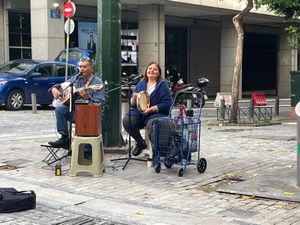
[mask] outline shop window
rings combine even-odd
[[[9,29],[9,58],[10,60],[17,59],[30,59],[31,57],[31,36],[30,19],[30,15],[29,13],[19,12],[15,12],[9,11],[8,13]]]

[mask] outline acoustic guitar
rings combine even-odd
[[[63,93],[54,98],[53,103],[52,101],[52,106],[55,107],[59,104],[69,105],[71,96],[71,91],[70,84],[69,82],[65,82],[60,85],[60,88],[62,92]],[[91,89],[96,90],[100,90],[105,86],[102,84],[93,84],[86,87],[77,88],[73,88],[73,95],[81,90],[86,90]]]

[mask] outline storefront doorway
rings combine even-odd
[[[246,33],[244,41],[244,51],[243,62],[242,89],[244,95],[248,95],[255,91],[262,91],[266,93],[266,94],[275,95],[277,94],[277,76],[276,72],[277,68],[277,36],[275,35],[252,33]]]

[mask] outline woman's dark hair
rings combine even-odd
[[[145,70],[143,79],[147,81],[148,83],[147,71],[148,67],[154,64],[158,67],[159,73],[159,75],[157,79],[158,80],[162,79],[161,70],[161,68],[159,64],[153,61],[151,62],[147,65],[147,66]]]

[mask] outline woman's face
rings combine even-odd
[[[154,63],[150,65],[149,65],[147,69],[147,75],[148,79],[154,80],[158,80],[156,79],[158,78],[160,74],[159,75],[159,70],[158,66]]]

